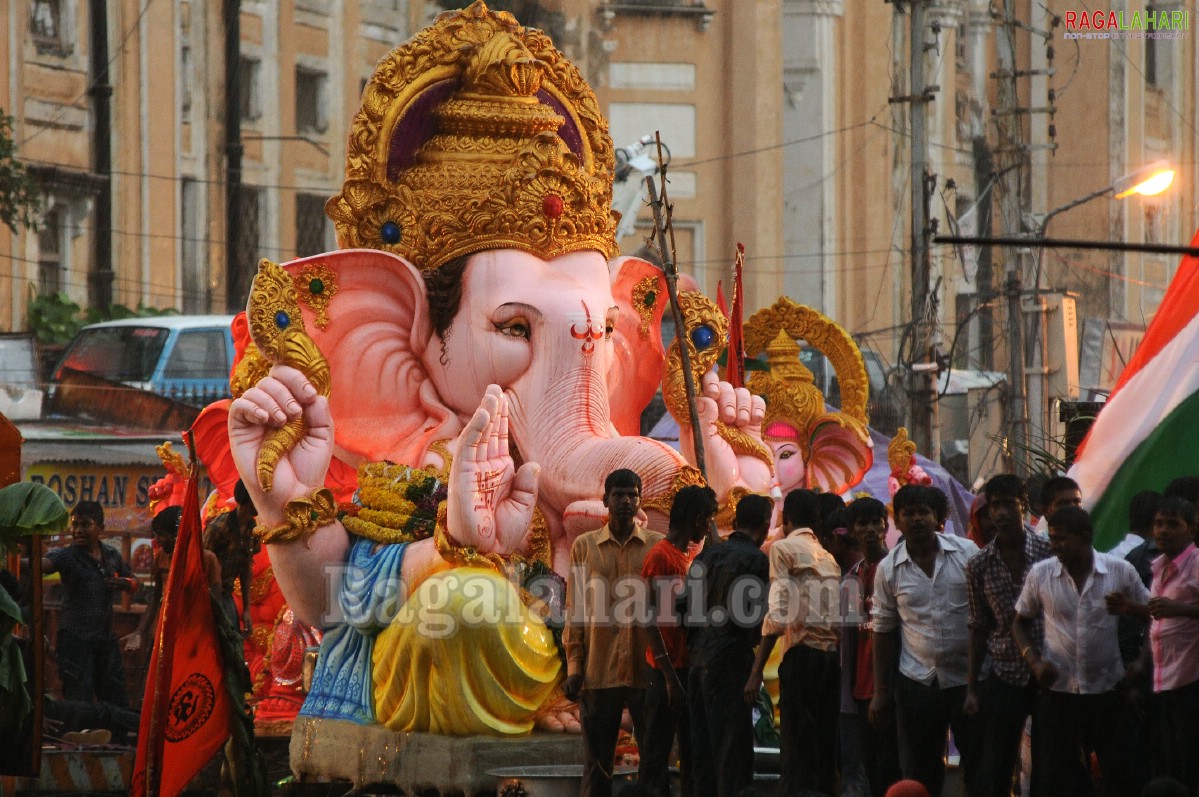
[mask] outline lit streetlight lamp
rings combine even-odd
[[[1144,167],[1131,175],[1122,178],[1113,185],[1114,189],[1127,180],[1131,184],[1129,188],[1117,189],[1114,199],[1121,199],[1134,194],[1139,194],[1143,196],[1154,196],[1163,192],[1172,184],[1176,172],[1164,160]]]

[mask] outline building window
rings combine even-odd
[[[1169,89],[1172,85],[1174,74],[1173,40],[1169,38],[1145,38],[1145,67],[1144,72],[1147,86],[1164,91]],[[1155,15],[1164,12],[1169,13],[1169,7],[1161,7],[1150,4],[1146,8],[1146,13]]]
[[[59,55],[68,55],[71,51],[66,33],[65,4],[64,0],[33,0],[30,21],[30,30],[38,52]]]
[[[1164,242],[1166,238],[1164,231],[1165,219],[1164,208],[1158,204],[1147,203],[1144,208],[1144,235],[1146,244],[1159,244]]]
[[[44,215],[38,230],[39,255],[38,264],[38,289],[43,294],[52,294],[63,290],[63,241],[65,210],[63,205],[53,205]]]
[[[298,194],[296,198],[296,256],[301,258],[319,254],[332,249],[332,225],[324,210],[326,198],[320,195]]]
[[[261,105],[258,87],[259,83],[260,60],[241,56],[239,63],[239,98],[241,122],[253,122],[261,118]]]
[[[305,67],[297,66],[295,74],[296,100],[296,129],[298,133],[324,133],[328,126],[325,92],[327,77],[325,73]]]
[[[185,118],[189,116],[192,104],[191,77],[191,48],[186,42],[181,45],[180,54],[181,100],[181,113]]]

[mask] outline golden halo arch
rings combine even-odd
[[[771,306],[757,311],[744,323],[744,344],[746,357],[757,357],[777,337],[780,331],[784,332],[793,340],[802,340],[825,355],[833,366],[841,388],[842,412],[864,424],[868,423],[867,405],[869,397],[869,380],[860,350],[847,331],[823,314],[811,308],[797,303],[787,297],[781,297]]]

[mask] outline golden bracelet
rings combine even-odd
[[[321,488],[312,492],[309,496],[297,498],[290,501],[284,507],[285,522],[274,526],[257,525],[254,532],[261,542],[268,544],[292,542],[299,539],[307,539],[319,528],[337,520],[337,504],[332,491],[327,488]]]
[[[439,504],[434,535],[435,545],[440,556],[452,565],[458,567],[478,567],[491,569],[504,574],[504,565],[503,558],[497,554],[480,552],[473,546],[464,546],[449,536],[447,520],[448,514],[447,502],[443,501]]]

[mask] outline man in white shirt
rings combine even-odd
[[[1119,687],[1126,675],[1119,648],[1116,616],[1108,612],[1115,593],[1134,603],[1145,603],[1149,595],[1134,568],[1123,560],[1092,549],[1093,526],[1085,510],[1070,505],[1048,516],[1049,538],[1053,557],[1037,563],[1029,572],[1017,603],[1012,635],[1042,689],[1038,698],[1035,767],[1033,774],[1034,794],[1047,796],[1073,794],[1085,749],[1093,749],[1098,756],[1107,795],[1139,795],[1141,786],[1129,759],[1127,739],[1131,712]],[[1044,622],[1044,643],[1036,639],[1032,631],[1033,619],[1040,617]]]
[[[799,488],[787,494],[782,513],[785,538],[774,543],[769,552],[770,572],[768,611],[762,626],[762,638],[746,690],[746,701],[756,700],[765,665],[777,641],[782,638],[784,654],[779,669],[779,713],[781,724],[781,778],[777,793],[785,795],[808,791],[831,795],[837,792],[840,667],[838,637],[840,602],[840,569],[833,555],[821,545],[814,530],[821,527],[821,506],[817,492]]]
[[[872,723],[888,722],[893,704],[898,728],[902,776],[918,781],[934,796],[942,793],[947,732],[952,728],[969,789],[974,773],[975,758],[968,718],[962,713],[968,677],[968,608],[966,563],[980,550],[968,539],[940,534],[949,507],[945,495],[933,487],[906,485],[893,498],[895,521],[904,538],[879,564],[876,575],[872,616],[874,633],[875,689],[869,712]]]

